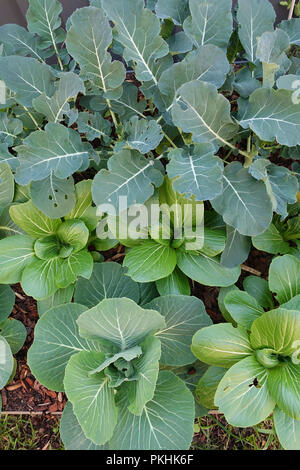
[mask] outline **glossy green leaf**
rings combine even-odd
[[[91,254],[85,249],[78,252],[73,252],[64,259],[62,259],[60,265],[60,269],[57,274],[55,278],[56,285],[60,288],[65,288],[72,284],[76,282],[78,276],[81,276],[89,280],[93,270],[93,258]]]
[[[37,302],[37,304],[39,316],[41,318],[44,313],[51,309],[53,307],[61,305],[67,303],[71,302],[74,292],[74,285],[71,285],[66,288],[62,289],[60,289],[57,291],[51,296],[46,299],[41,300]]]
[[[56,257],[46,260],[41,260],[36,257],[34,257],[32,261],[23,270],[21,282],[24,292],[28,295],[38,300],[46,298],[53,295],[58,289],[58,287],[55,280],[57,272],[59,272],[61,268],[62,262],[61,258]]]
[[[243,286],[246,292],[251,296],[255,298],[259,305],[267,309],[273,309],[274,305],[273,298],[268,286],[268,282],[265,279],[250,275],[246,277],[243,282]]]
[[[158,280],[168,276],[175,270],[177,259],[175,250],[168,246],[162,245],[151,240],[145,240],[142,244],[134,247],[130,250],[124,259],[123,265],[128,268],[128,274],[135,282],[149,282]]]
[[[14,366],[14,362],[10,347],[8,343],[5,338],[0,335],[0,389],[1,389],[5,386],[9,379],[13,371]]]
[[[4,285],[0,285],[0,323],[7,319],[8,316],[10,315],[14,305],[15,301],[15,296],[14,292],[11,288],[10,286]]]
[[[195,392],[195,397],[197,401],[203,406],[211,410],[215,407],[214,399],[216,391],[220,381],[223,377],[226,372],[225,368],[213,366],[210,366],[198,382]]]
[[[37,33],[40,37],[42,39],[44,48],[50,45],[55,45],[55,43],[62,39],[59,28],[61,24],[60,14],[62,11],[62,4],[57,0],[30,0],[29,4],[29,8],[26,15],[27,22],[29,31],[33,33]]]
[[[33,246],[33,241],[31,237],[24,235],[14,235],[0,241],[0,283],[13,284],[20,282],[22,277],[22,272],[27,265],[31,264],[35,256]]]
[[[0,323],[0,331],[1,337],[5,338],[11,349],[12,354],[16,354],[22,347],[26,339],[27,335],[27,331],[25,327],[21,322],[17,320],[12,318],[7,318],[4,322]]]
[[[158,291],[161,296],[170,295],[191,295],[191,290],[188,278],[176,267],[175,270],[167,277],[160,279],[156,281],[156,286]]]
[[[228,268],[232,268],[241,264],[248,258],[251,247],[251,240],[250,238],[240,234],[235,228],[228,226],[226,227],[227,235],[226,244],[221,256],[221,264]]]
[[[285,413],[277,406],[274,411],[274,422],[276,433],[282,446],[287,450],[300,450],[300,420],[297,421],[290,417]]]
[[[276,402],[278,407],[290,417],[297,420],[300,420],[300,403],[299,398],[300,376],[300,365],[298,359],[296,363],[290,362],[281,363],[279,366],[269,369],[269,373],[267,381],[270,394]],[[300,342],[298,342],[298,349],[300,345]]]
[[[289,255],[278,257],[273,260],[270,266],[269,273],[269,287],[271,291],[277,294],[276,297],[280,304],[288,301],[300,293],[300,286],[299,282],[300,272],[300,260],[293,256]]]
[[[41,238],[35,241],[34,248],[36,256],[40,259],[47,260],[55,257],[59,255],[60,249],[59,243],[55,235],[51,235],[53,236],[49,236]]]
[[[11,203],[13,201],[15,188],[14,187],[14,180],[12,172],[10,168],[7,163],[1,163],[0,166],[0,206],[4,206]]]
[[[194,335],[192,343],[192,351],[197,358],[206,363],[215,366],[228,368],[235,364],[242,359],[252,354],[252,349],[247,332],[243,327],[234,328],[231,324],[222,323],[203,328]]]
[[[61,223],[57,231],[57,235],[63,245],[69,246],[67,245],[73,246],[74,252],[78,252],[86,246],[88,239],[89,235],[89,231],[86,226],[82,221],[78,219],[72,220],[67,220]]]
[[[264,310],[259,304],[254,297],[253,297],[246,292],[240,291],[232,291],[227,294],[224,300],[225,307],[231,316],[235,321],[238,325],[242,326],[250,330],[253,322],[263,314],[264,314]]]
[[[267,384],[267,370],[257,362],[252,355],[240,361],[229,369],[219,384],[215,397],[215,404],[219,407],[219,411],[223,413],[230,424],[239,427],[248,427],[253,426],[265,420],[271,413],[275,406],[275,402],[269,392]]]
[[[255,248],[259,250],[274,254],[285,254],[290,252],[290,246],[288,242],[284,240],[283,236],[281,234],[274,224],[271,224],[262,234],[252,237],[252,242]]]
[[[57,220],[51,219],[39,211],[35,206],[32,201],[28,201],[28,202],[20,204],[12,205],[10,209],[10,215],[13,221],[23,230],[29,235],[33,238],[38,238],[47,237],[56,233],[61,224],[61,220],[59,219]]]

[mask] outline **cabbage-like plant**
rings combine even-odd
[[[27,333],[23,324],[19,321],[9,317],[15,301],[15,297],[14,293],[10,287],[5,285],[0,285],[0,391],[13,377],[16,370],[16,362],[12,355],[16,354],[21,349],[25,341]],[[0,413],[2,408],[1,399],[1,393],[0,396]]]
[[[290,255],[275,258],[270,267],[269,278],[269,288],[266,280],[251,277],[245,281],[245,292],[234,288],[224,296],[222,303],[232,323],[214,325],[203,329],[196,333],[193,339],[192,350],[197,358],[211,366],[198,383],[196,393],[197,399],[206,406],[217,406],[231,425],[242,427],[253,426],[264,420],[273,412],[276,432],[282,445],[288,449],[300,449],[300,403],[299,399],[300,379],[300,291],[299,286],[300,260]],[[276,292],[276,298],[280,305],[275,309],[271,292]]]
[[[160,297],[141,307],[129,298],[104,298],[92,309],[74,302],[54,307],[43,314],[36,327],[34,344],[30,349],[28,358],[31,369],[40,382],[49,388],[66,392],[69,402],[62,417],[61,432],[66,449],[176,449],[189,448],[193,434],[195,407],[193,395],[182,379],[185,375],[184,366],[189,366],[194,360],[190,348],[192,337],[198,328],[211,324],[202,302],[194,297],[182,296],[170,296]],[[120,295],[120,287],[126,288],[122,280],[116,287],[116,296]],[[103,263],[104,271],[109,270],[110,263]],[[133,294],[134,281],[127,288]],[[101,285],[97,296],[101,296]],[[77,294],[80,298],[80,289]],[[106,285],[110,284],[109,278]]]
[[[9,216],[19,230],[19,234],[6,237],[0,241],[0,282],[7,284],[21,282],[24,292],[37,299],[42,299],[52,296],[60,289],[65,289],[74,283],[80,275],[88,279],[91,275],[93,268],[93,256],[87,249],[92,246],[96,238],[95,231],[99,218],[96,214],[96,208],[92,206],[91,189],[91,180],[86,180],[76,184],[76,201],[74,209],[62,218],[50,218],[38,209],[32,200],[16,204],[12,204],[9,210]],[[48,203],[56,206],[56,201],[48,198]],[[57,191],[58,197],[62,196]]]

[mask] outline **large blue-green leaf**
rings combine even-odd
[[[193,424],[195,412],[194,398],[183,382],[170,371],[160,371],[155,392],[153,399],[144,406],[142,414],[138,417],[128,411],[126,405],[128,401],[125,393],[121,392],[118,400],[119,410],[119,416],[118,423],[115,429],[114,435],[110,443],[110,449],[127,450],[176,450],[189,449],[193,434]]]
[[[15,301],[15,295],[13,291],[10,286],[6,285],[0,285],[0,322],[2,322],[7,319],[8,316],[10,315],[14,305]]]
[[[127,208],[133,204],[138,203],[142,204],[150,198],[154,192],[154,186],[160,186],[163,181],[163,176],[160,170],[160,166],[157,166],[153,159],[147,159],[138,152],[125,149],[111,157],[108,162],[108,170],[103,169],[95,176],[92,189],[93,199],[97,205],[106,204],[113,206],[112,209],[106,208],[108,213],[114,209],[113,216],[118,213],[120,205],[120,197],[127,196]],[[126,209],[126,206],[121,209]]]
[[[60,30],[61,22],[60,14],[62,11],[62,4],[57,0],[29,0],[29,8],[26,15],[27,22],[29,31],[33,33],[37,33],[41,39],[40,46],[43,48],[47,48],[51,45],[56,49],[56,43],[64,41],[64,36],[61,29]]]
[[[276,402],[279,408],[283,411],[290,417],[297,420],[300,420],[300,402],[299,398],[300,380],[300,369],[299,358],[296,363],[291,362],[286,362],[270,369],[267,381],[269,390],[271,395]],[[298,342],[298,348],[300,348],[300,342]],[[299,317],[300,317],[300,313],[298,311]],[[299,319],[300,324],[300,318]]]
[[[1,163],[0,166],[0,204],[1,206],[5,206],[9,204],[13,201],[14,195],[15,190],[14,179],[12,172],[8,164],[6,163]]]
[[[80,169],[85,170],[89,164],[89,156],[92,151],[90,144],[82,141],[80,135],[74,130],[57,123],[48,123],[43,131],[38,131],[34,132],[23,141],[23,145],[16,147],[20,164],[16,173],[16,181],[20,184],[25,185],[32,181],[39,181],[49,176],[52,170],[56,176],[62,179],[70,176]]]
[[[82,278],[78,280],[75,290],[74,300],[90,308],[95,306],[105,298],[117,298],[125,297],[138,302],[140,298],[140,294],[139,285],[130,279],[126,274],[127,270],[117,263],[112,262],[110,263],[95,263],[92,275],[90,279],[86,280]]]
[[[177,89],[175,100],[172,109],[172,116],[174,124],[179,127],[184,131],[192,134],[194,142],[209,142],[216,145],[224,145],[235,136],[237,129],[237,124],[231,119],[229,102],[223,95],[219,94],[214,84],[195,80],[184,84],[178,91]]]
[[[224,191],[221,196],[217,196],[212,202],[213,208],[219,213],[227,224],[237,229],[239,233],[246,236],[257,235],[265,231],[272,221],[272,204],[267,192],[265,185],[262,181],[255,180],[239,162],[234,162],[226,166],[223,176]]]
[[[162,346],[162,354],[160,362],[165,365],[174,366],[180,366],[187,365],[193,362],[194,358],[193,354],[190,349],[190,345],[192,341],[193,336],[198,330],[211,324],[210,318],[206,313],[203,302],[195,297],[191,297],[182,295],[166,295],[168,296],[159,297],[148,304],[147,308],[153,309],[159,311],[165,319],[166,327],[156,333],[156,337],[160,339]]]
[[[17,320],[12,318],[7,318],[4,322],[0,323],[0,331],[1,337],[4,337],[8,343],[11,349],[12,354],[16,354],[22,347],[25,341],[27,335],[27,331],[25,327],[21,322]]]
[[[154,64],[157,59],[165,56],[168,52],[168,47],[166,43],[160,36],[160,23],[158,18],[149,10],[144,8],[144,0],[123,0],[121,4],[118,0],[102,0],[102,5],[107,15],[115,24],[115,39],[125,47],[123,57],[126,62],[132,61],[136,64],[135,71],[137,80],[143,81],[153,81],[157,86],[157,80],[153,71]]]
[[[17,55],[25,56],[29,56],[39,60],[39,61],[44,62],[43,56],[39,50],[37,38],[33,34],[29,32],[23,27],[19,25],[15,24],[5,24],[0,27],[0,41],[4,46],[5,55],[9,55],[13,53]]]
[[[54,92],[54,77],[49,66],[41,63],[37,59],[18,56],[9,56],[7,57],[0,57],[0,77],[5,83],[9,90],[13,91],[17,102],[26,107],[32,107],[32,101],[43,93],[47,96],[52,96]]]
[[[221,193],[223,188],[222,176],[224,167],[221,159],[215,156],[215,147],[211,144],[198,144],[193,147],[172,150],[169,154],[170,162],[167,166],[167,172],[170,178],[174,178],[173,185],[174,190],[189,197],[194,195],[197,201],[202,201],[213,199]]]
[[[267,0],[239,0],[238,7],[237,20],[239,24],[239,37],[246,53],[246,57],[250,62],[255,63],[256,61],[256,52],[258,39],[265,31],[273,31],[276,17],[275,11],[271,3]]]
[[[1,113],[0,116],[0,143],[4,143],[8,145],[8,147],[12,147],[17,136],[22,133],[23,129],[23,124],[21,120],[12,118],[10,117],[5,113]]]
[[[285,256],[274,258],[270,266],[269,273],[269,287],[271,291],[277,294],[276,297],[279,303],[281,304],[290,300],[295,296],[300,294],[300,285],[299,281],[300,277],[300,260],[293,256],[289,255],[283,255]]]
[[[254,297],[253,297],[246,292],[234,290],[228,293],[225,297],[224,301],[225,307],[229,313],[236,323],[250,330],[253,322],[263,314],[264,314],[264,310],[259,304]]]
[[[289,40],[291,45],[299,46],[300,44],[300,18],[293,18],[289,20],[285,20],[280,23],[278,27],[284,31],[288,34]]]
[[[247,259],[251,248],[251,239],[239,233],[236,228],[231,227],[227,225],[226,230],[227,233],[226,244],[221,256],[221,264],[228,268],[232,268],[241,264]]]
[[[9,344],[8,343],[5,338],[0,335],[0,389],[1,389],[5,386],[9,379],[13,371],[14,365],[14,361]]]
[[[112,62],[111,57],[107,50],[112,41],[112,31],[107,18],[101,9],[94,7],[89,7],[76,10],[71,17],[70,21],[72,25],[68,32],[66,44],[69,53],[79,64],[82,71],[86,73],[90,80],[105,93],[111,92],[122,84],[125,78],[125,69],[122,63],[118,61]]]
[[[133,300],[123,298],[117,299],[105,299],[96,306],[87,311],[78,318],[77,322],[79,326],[80,335],[86,338],[108,342],[115,346],[120,350],[125,350],[139,344],[149,335],[154,333],[165,326],[164,318],[156,311],[140,308]]]
[[[145,154],[156,148],[159,144],[163,138],[162,130],[160,125],[154,120],[139,119],[138,116],[133,116],[125,125],[125,131],[127,135],[126,139],[129,146],[134,149],[138,150],[140,153]]]
[[[232,6],[231,0],[222,0],[222,3],[219,3],[217,9],[214,0],[190,0],[189,3],[191,14],[184,22],[183,27],[186,34],[190,36],[196,46],[198,47],[205,44],[213,44],[221,48],[226,49],[233,29],[233,21],[231,12]]]
[[[155,11],[157,16],[162,19],[166,19],[171,18],[174,22],[174,23],[178,25],[182,25],[184,21],[190,14],[189,9],[189,4],[188,0],[158,0],[155,6]]]
[[[31,237],[24,235],[13,235],[0,241],[0,283],[11,284],[17,283],[21,281],[23,271],[26,266],[31,263],[35,256],[33,245],[33,240]]]

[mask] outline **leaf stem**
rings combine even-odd
[[[110,113],[114,124],[115,128],[117,128],[118,124],[116,117],[116,116],[113,110],[112,111],[111,103],[110,99],[107,98],[106,100],[109,110]]]
[[[27,107],[23,105],[23,107],[28,114],[32,120],[33,122],[36,126],[39,131],[42,131],[42,129],[40,128],[38,123],[34,117],[30,112],[28,108]]]
[[[292,0],[290,9],[289,11],[288,20],[291,20],[292,19],[295,7],[295,4],[296,0]]]

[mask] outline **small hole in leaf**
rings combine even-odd
[[[58,190],[57,189],[54,190],[57,194]]]
[[[52,200],[53,198],[50,194],[49,196],[49,200]]]
[[[57,203],[54,203],[54,207],[57,208],[58,207]]]
[[[69,199],[68,198],[68,195],[65,195],[65,200]]]

